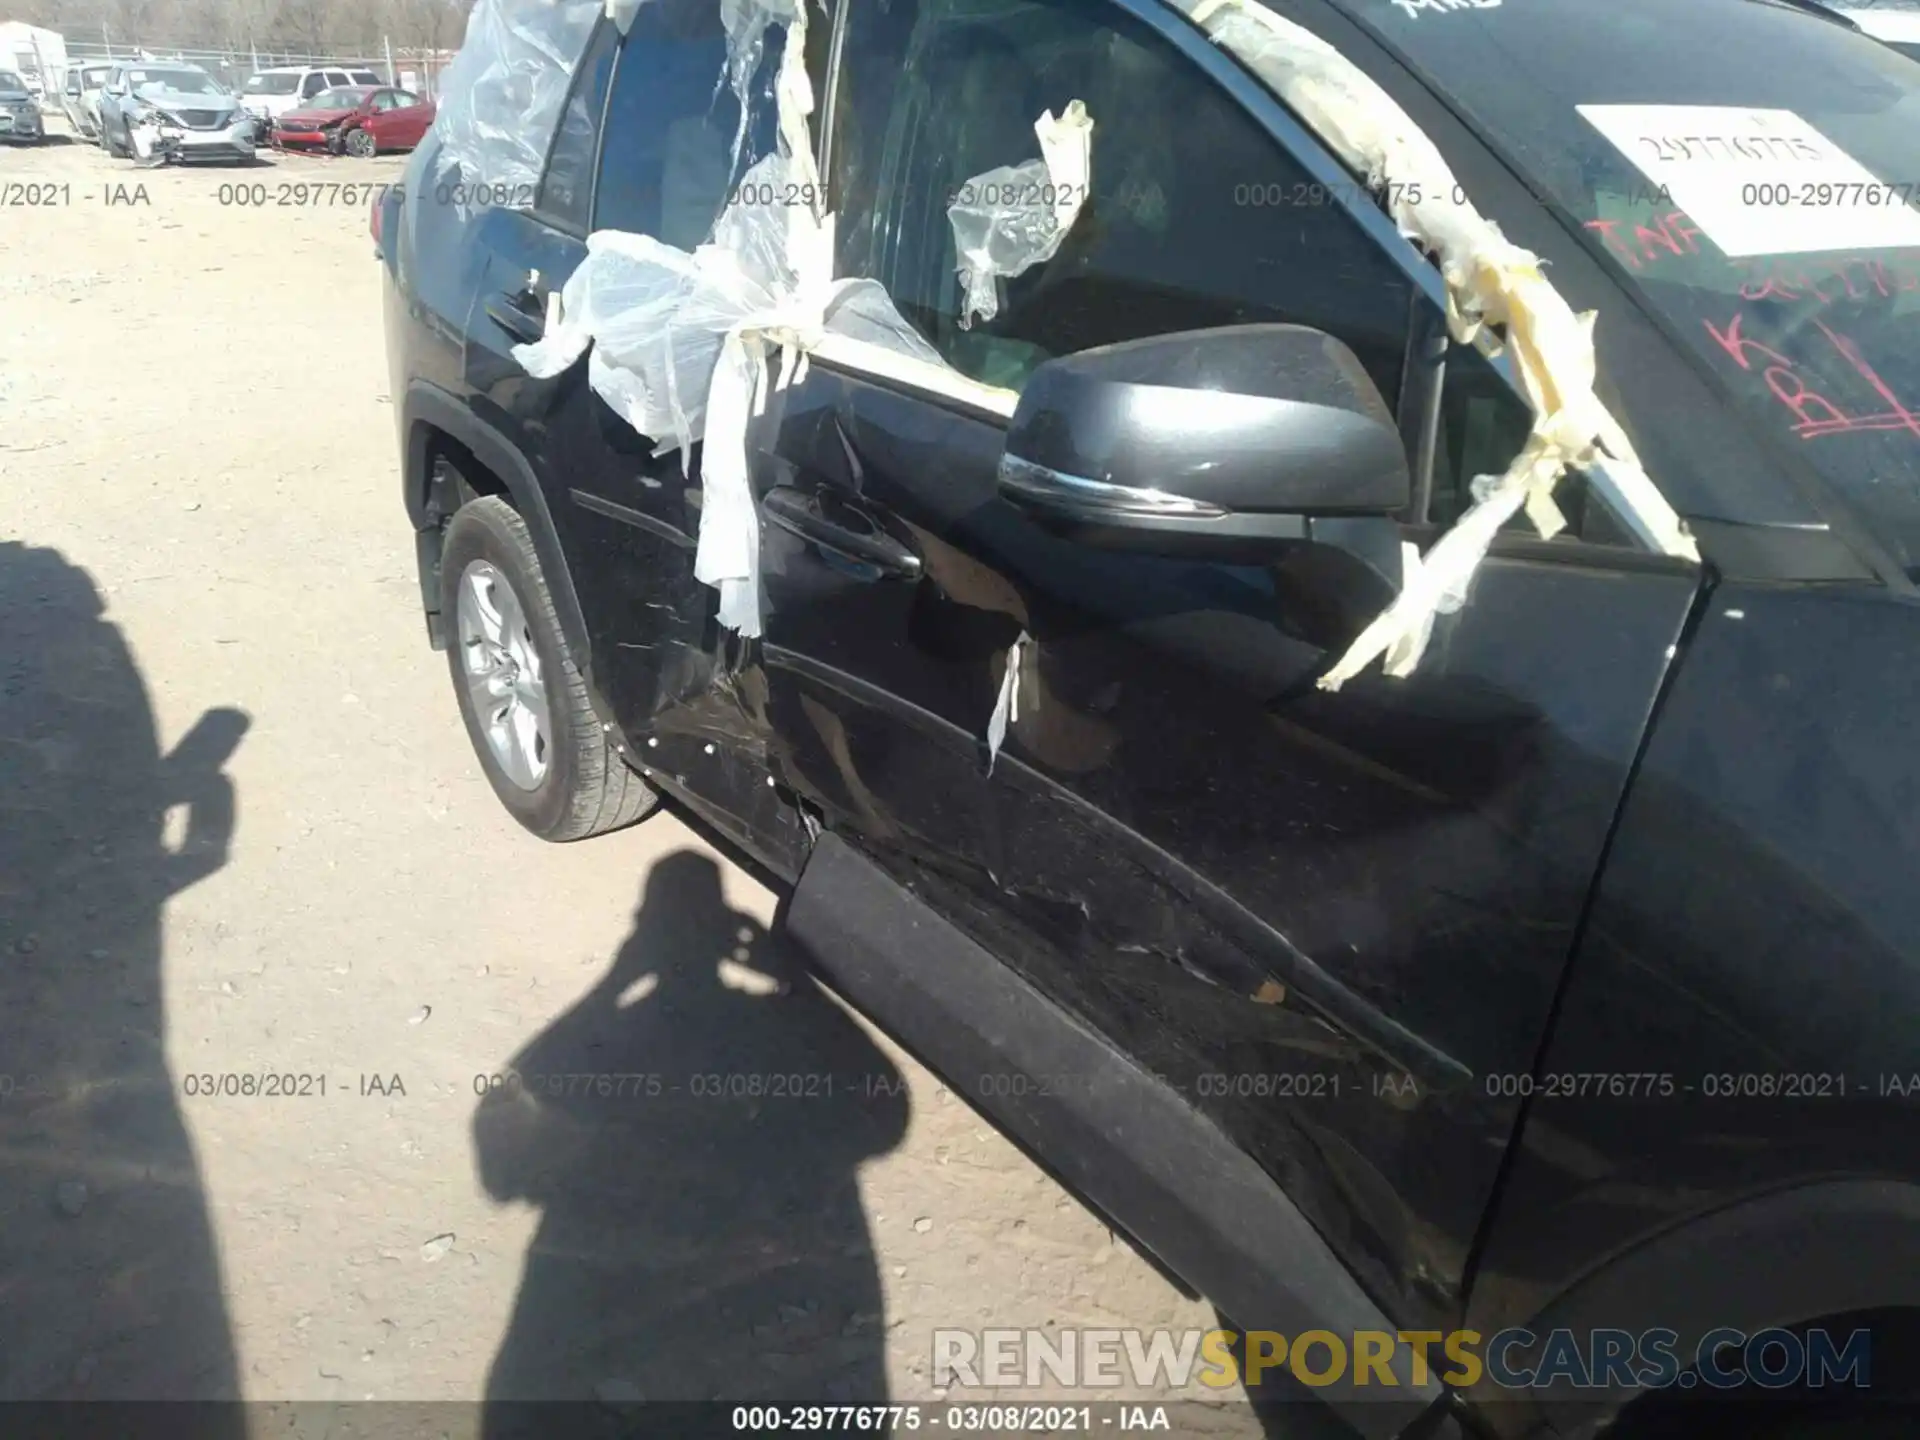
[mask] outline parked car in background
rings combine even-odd
[[[114,67],[110,64],[102,63],[74,67],[69,70],[62,96],[62,109],[75,134],[97,144],[100,137],[99,97]]]
[[[304,108],[324,91],[342,86],[377,87],[382,83],[379,75],[369,68],[334,66],[283,66],[258,71],[245,81],[241,93],[242,104],[257,123],[258,137],[264,141],[279,118],[296,109]]]
[[[323,146],[332,153],[368,157],[382,151],[409,150],[418,145],[431,127],[437,110],[432,102],[411,93],[389,87],[352,86],[323,91],[309,104],[278,117],[270,136],[275,147]]]
[[[26,80],[16,72],[0,69],[0,139],[15,143],[37,143],[44,138],[44,129],[37,103]]]
[[[116,64],[98,100],[102,144],[110,155],[148,160],[156,153],[166,160],[252,160],[255,148],[254,126],[235,96],[204,70],[187,64],[142,62]]]

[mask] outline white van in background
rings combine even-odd
[[[280,116],[300,107],[324,90],[347,86],[383,86],[386,82],[370,68],[330,66],[282,66],[262,70],[249,77],[240,91],[241,104],[256,119],[262,139]]]

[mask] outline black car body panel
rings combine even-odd
[[[973,908],[964,894],[955,894],[923,874],[903,880],[830,833],[822,837],[788,911],[789,930],[839,988],[861,1006],[887,1017],[905,1044],[942,1062],[943,1072],[971,1096],[992,1096],[997,1078],[1071,1075],[1072,1082],[1010,1094],[994,1114],[1010,1134],[1054,1165],[1068,1183],[1133,1233],[1160,1236],[1165,1259],[1246,1324],[1293,1334],[1320,1327],[1341,1334],[1395,1328],[1348,1271],[1328,1252],[1305,1217],[1233,1140],[1195,1113],[1178,1091],[1051,1002],[947,916]],[[1383,1400],[1348,1383],[1327,1394],[1369,1439],[1399,1434],[1441,1396],[1438,1381],[1402,1363],[1395,1371],[1400,1394]]]
[[[1325,659],[1324,620],[1261,571],[1103,552],[1051,537],[995,493],[998,429],[819,366],[788,400],[783,476],[910,540],[926,571],[917,585],[872,575],[769,526],[767,656],[775,732],[831,827],[947,870],[1032,941],[1006,957],[1041,991],[1171,1081],[1286,1186],[1398,1323],[1425,1326],[1457,1311],[1462,1270],[1513,1124],[1516,1103],[1487,1096],[1482,1077],[1529,1071],[1600,852],[1697,583],[1692,573],[1595,555],[1590,566],[1495,558],[1419,673],[1404,681],[1364,679],[1329,697],[1308,684]],[[1023,629],[1029,636],[1020,682],[1027,706],[989,777],[979,739],[999,688],[1002,657]],[[835,483],[841,465],[858,471],[858,494]]]
[[[1050,522],[1000,483],[1009,410],[984,385],[936,392],[822,352],[750,428],[749,465],[760,505],[765,636],[751,644],[723,632],[692,566],[701,513],[700,449],[660,454],[588,386],[585,363],[535,381],[510,352],[538,335],[593,226],[663,210],[654,106],[712,101],[696,75],[622,98],[622,76],[665,0],[621,44],[602,26],[532,207],[467,210],[431,136],[381,210],[390,366],[427,609],[438,603],[438,532],[463,492],[503,491],[528,521],[570,645],[627,760],[794,888],[791,927],[830,978],[1128,1232],[1242,1324],[1280,1329],[1767,1326],[1920,1303],[1920,1134],[1906,1086],[1920,1094],[1920,769],[1907,720],[1920,674],[1920,613],[1896,553],[1792,446],[1776,445],[1626,271],[1396,42],[1386,1],[1273,3],[1343,49],[1418,120],[1479,204],[1599,326],[1600,390],[1701,540],[1704,566],[1648,552],[1587,481],[1563,484],[1571,529],[1551,543],[1506,531],[1408,678],[1369,672],[1332,694],[1312,682],[1392,593],[1393,580],[1336,543],[1280,543],[1253,561],[1124,549]],[[1517,397],[1499,364],[1438,346],[1438,277],[1301,124],[1238,65],[1157,0],[1046,0],[1151,50],[1314,185],[1352,247],[1334,272],[1359,297],[1348,316],[1182,305],[1176,288],[1093,291],[1085,274],[1009,286],[1077,337],[1063,353],[1128,339],[1132,315],[1165,314],[1161,332],[1275,321],[1334,327],[1378,383],[1420,473],[1393,536],[1426,546],[1464,501],[1467,451],[1428,466],[1464,413],[1508,416]],[[882,93],[850,31],[860,3],[809,30],[818,147],[852,253],[919,324],[945,323],[915,298],[900,228],[859,214],[883,134],[847,97]],[[1569,1408],[1470,1396],[1502,1433],[1587,1433],[1632,1396],[1627,1386]],[[1409,1387],[1399,1406],[1329,1395],[1364,1434],[1396,1434],[1434,1393]],[[1078,94],[1092,71],[1065,66],[1027,89],[1036,112]],[[997,757],[984,738],[1013,665],[1018,698]],[[1275,269],[1258,252],[1213,268],[1251,286]],[[1273,1245],[1230,1234],[1234,1208],[1285,1238]],[[1766,1267],[1735,1263],[1758,1245],[1790,1258]]]
[[[1540,1073],[1573,1076],[1658,1068],[1673,1074],[1673,1092],[1633,1102],[1579,1093],[1537,1096],[1483,1256],[1473,1304],[1483,1328],[1526,1320],[1543,1297],[1567,1292],[1650,1235],[1712,1212],[1833,1178],[1878,1177],[1881,1223],[1902,1239],[1845,1245],[1814,1268],[1829,1312],[1873,1309],[1920,1293],[1920,1156],[1910,1098],[1919,1090],[1920,930],[1920,757],[1907,716],[1920,666],[1920,606],[1876,589],[1722,585],[1705,611],[1639,769]],[[1791,1255],[1808,1243],[1803,1220],[1778,1226],[1768,1249]],[[1659,1291],[1674,1303],[1696,1279],[1675,1267]]]

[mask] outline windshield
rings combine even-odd
[[[298,74],[285,73],[281,74],[254,74],[245,83],[244,90],[247,95],[290,95],[296,92],[300,78]]]
[[[130,72],[130,84],[135,93],[145,93],[151,91],[166,91],[178,94],[219,96],[225,93],[211,77],[203,72],[189,70],[149,69]]]
[[[111,72],[111,67],[101,67],[88,67],[81,72],[83,88],[90,89],[102,88]]]
[[[30,94],[24,82],[18,75],[8,71],[0,71],[0,94],[12,96]]]
[[[368,92],[361,88],[338,87],[321,92],[309,104],[307,108],[318,110],[356,110],[364,100]]]
[[[1612,254],[1652,307],[1664,314],[1778,442],[1795,447],[1863,509],[1909,570],[1920,564],[1920,207],[1920,65],[1837,22],[1774,0],[1532,0],[1458,10],[1444,0],[1347,0],[1350,8],[1410,60]]]

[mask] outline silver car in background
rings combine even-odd
[[[38,144],[45,136],[38,104],[23,77],[13,71],[0,69],[0,142]]]
[[[110,154],[153,165],[190,160],[251,161],[255,152],[254,120],[243,110],[237,97],[201,68],[176,62],[125,62],[115,66],[98,100],[102,144]]]
[[[74,133],[84,139],[98,143],[100,138],[99,97],[113,69],[111,63],[73,65],[69,70],[61,98],[62,108]]]

